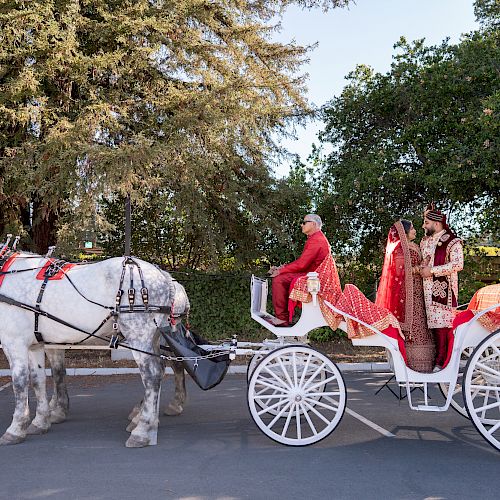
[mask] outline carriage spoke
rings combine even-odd
[[[309,353],[299,382],[298,387],[302,387],[306,373],[307,373],[312,355]]]
[[[306,389],[309,383],[311,383],[316,377],[320,372],[325,365],[325,363],[322,363],[316,370],[313,374],[301,387],[302,389]]]
[[[488,430],[487,431],[488,434],[492,436],[500,427],[500,420]]]
[[[289,389],[289,386],[287,386],[284,380],[277,375],[266,366],[264,369],[267,372],[278,382],[287,390]]]
[[[485,393],[483,401],[484,405],[489,401],[489,396],[490,392],[488,389]],[[482,415],[480,416],[484,419],[485,418],[486,410],[487,409],[483,409]]]
[[[256,384],[262,385],[281,393],[287,393],[288,391],[288,389],[287,388],[279,387],[276,386],[260,378],[259,378]]]
[[[328,425],[330,423],[329,420],[325,417],[317,410],[312,406],[305,400],[304,399],[304,403],[309,409],[309,410],[316,414],[320,419]]]
[[[318,433],[312,421],[309,416],[307,409],[305,408],[303,403],[301,401],[300,405],[302,409],[303,414],[309,426],[313,433],[313,435],[317,435]]]
[[[270,430],[274,424],[279,420],[285,411],[286,411],[291,407],[292,403],[293,402],[288,402],[280,411],[274,418],[267,426]]]
[[[498,386],[488,386],[478,385],[474,384],[473,386],[471,383],[470,387],[474,389],[484,390],[493,391],[498,391]],[[476,392],[475,394],[477,394]]]
[[[278,357],[278,361],[285,376],[289,384],[290,384],[289,387],[294,387],[293,383],[292,382],[288,373],[288,371],[285,367],[281,358],[282,357]]]
[[[261,415],[267,412],[269,412],[275,408],[278,408],[287,402],[286,398],[283,398],[283,399],[274,404],[270,406],[267,406],[260,411],[259,410],[258,415]]]
[[[297,387],[298,383],[297,367],[296,354],[294,351],[292,357],[293,376],[294,387]]]
[[[328,410],[336,412],[338,408],[338,406],[331,406],[326,404],[321,401],[314,399],[313,399],[310,397],[306,397],[305,400],[311,402],[316,406],[319,406]]]
[[[299,439],[299,441],[302,437],[301,426],[301,420],[300,415],[299,404],[297,404],[295,405],[295,409],[296,417],[295,415],[296,421],[297,439]]]
[[[283,438],[286,434],[288,430],[289,425],[292,417],[293,412],[293,408],[291,407],[289,412],[288,413],[285,424],[281,433],[281,435]],[[292,406],[291,404],[290,406]]]
[[[284,398],[287,396],[283,394],[279,394],[261,395],[257,395],[257,394],[252,398],[255,400],[261,400],[266,401],[271,399]]]
[[[484,373],[482,370],[484,370],[490,374],[497,375],[495,376],[500,377],[500,373],[499,371],[494,369],[483,363],[477,362],[477,366],[481,368],[481,370],[478,370],[480,373]]]
[[[497,401],[497,402],[482,406],[483,407],[474,408],[474,412],[476,413],[483,412],[483,416],[484,416],[484,412],[489,409],[500,407],[500,401]]]
[[[321,393],[322,399],[324,399],[329,402],[337,409],[338,409],[338,401],[335,400],[325,395],[327,393]],[[340,393],[339,394],[340,396]]]
[[[311,391],[317,387],[322,386],[320,385],[325,385],[330,382],[337,379],[337,376],[335,375],[332,376],[315,384],[311,386],[308,386],[306,390]]]

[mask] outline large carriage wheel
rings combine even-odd
[[[327,437],[336,427],[342,418],[346,404],[346,392],[344,380],[337,366],[323,354],[307,346],[286,346],[269,353],[257,366],[251,375],[248,387],[248,406],[253,419],[262,432],[272,439],[280,443],[293,446],[301,446],[313,444]]]
[[[269,413],[269,414],[276,415],[281,411],[282,407],[281,405],[276,406],[275,394],[279,394],[279,390],[275,389],[273,390],[265,391],[265,394],[259,395],[263,397],[256,398],[255,402],[262,409],[267,408]],[[250,379],[255,369],[260,362],[269,352],[269,347],[265,347],[261,349],[268,352],[265,353],[258,353],[253,356],[247,368],[247,385],[250,381]],[[316,401],[321,399],[321,395],[324,385],[317,385],[314,390],[318,394],[315,396],[311,394],[311,403],[314,407]],[[293,367],[290,359],[283,359],[283,364],[286,368],[290,377],[293,373]],[[308,368],[310,375],[317,367],[318,360],[311,362]],[[286,378],[281,368],[276,371],[276,375],[282,378],[286,383]],[[326,377],[325,371],[321,371],[319,375],[319,379],[324,380]],[[285,417],[288,415],[286,411],[283,415]]]
[[[466,364],[474,349],[473,347],[467,347],[462,352],[459,367],[459,372],[450,405],[453,409],[466,418],[469,418],[466,410],[462,392],[462,388],[463,376]],[[449,383],[440,382],[438,385],[444,398],[447,398],[450,385]]]
[[[259,363],[267,354],[258,352],[254,355],[253,355],[249,362],[247,366],[247,383],[249,383],[251,376],[253,373],[256,367]],[[268,351],[269,349],[270,348],[264,347],[263,347],[258,350],[261,351]]]
[[[476,347],[467,364],[463,380],[463,395],[468,415],[479,432],[495,449],[500,450],[500,329],[487,337]]]

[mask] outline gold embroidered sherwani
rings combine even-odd
[[[422,253],[423,263],[431,267],[432,277],[423,279],[424,294],[426,309],[428,327],[432,329],[439,328],[451,328],[455,314],[456,308],[451,306],[451,304],[446,305],[437,303],[432,300],[433,296],[438,296],[444,291],[440,288],[445,285],[432,279],[434,277],[443,276],[448,277],[447,282],[453,292],[454,296],[458,298],[458,272],[463,269],[463,247],[461,241],[457,239],[455,242],[451,242],[448,247],[444,265],[434,266],[434,259],[437,245],[443,243],[439,240],[445,235],[446,231],[443,230],[428,237],[424,237],[420,244]]]

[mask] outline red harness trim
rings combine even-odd
[[[4,264],[0,270],[0,271],[5,272],[9,269],[18,255],[18,253],[15,253],[9,257]],[[0,275],[0,287],[5,277],[5,275]]]
[[[73,267],[78,264],[72,263],[67,263],[53,276],[48,279],[50,281],[57,280],[61,280],[68,271]],[[54,260],[55,259],[48,259],[44,266],[40,270],[36,276],[36,280],[45,280],[45,273],[47,269]]]

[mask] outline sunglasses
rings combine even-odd
[[[303,220],[305,221],[301,221],[300,224],[301,225],[305,225],[305,224],[310,222],[314,222],[315,221],[307,220]]]

